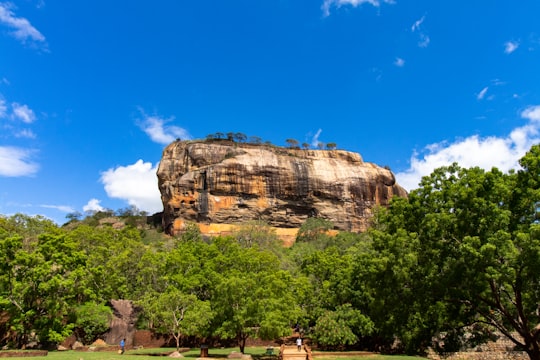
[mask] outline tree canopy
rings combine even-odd
[[[333,223],[321,218],[309,218],[299,230],[293,247],[285,248],[269,225],[256,221],[244,224],[229,236],[203,238],[196,224],[188,224],[180,237],[173,238],[140,230],[142,213],[130,208],[117,212],[127,224],[120,230],[99,221],[115,212],[69,215],[69,222],[61,227],[42,217],[19,214],[0,218],[0,345],[22,348],[33,341],[44,347],[58,343],[73,333],[86,344],[103,335],[111,313],[106,304],[112,299],[130,299],[142,307],[139,325],[170,337],[178,348],[185,337],[202,341],[209,337],[235,340],[242,352],[249,338],[274,339],[290,335],[295,324],[321,348],[356,349],[423,354],[429,348],[444,352],[460,350],[503,335],[533,359],[540,359],[540,281],[540,145],[535,145],[520,161],[521,169],[504,173],[496,169],[464,168],[454,164],[436,169],[406,198],[394,198],[388,208],[378,209],[367,232],[362,234],[332,231]]]

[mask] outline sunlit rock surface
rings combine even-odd
[[[232,225],[252,220],[261,220],[278,229],[290,229],[290,233],[299,228],[308,217],[322,217],[332,222],[338,230],[360,232],[367,228],[374,207],[378,205],[386,206],[393,196],[407,197],[406,191],[396,183],[394,175],[390,170],[364,161],[359,154],[340,150],[311,150],[293,149],[262,145],[235,143],[223,140],[208,141],[175,141],[164,149],[157,174],[164,209],[163,222],[165,231],[172,235],[181,232],[187,222],[198,222],[201,228],[225,229],[233,231],[224,224]]]

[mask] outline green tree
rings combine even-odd
[[[215,238],[212,247],[218,249],[213,260],[216,265],[215,271],[220,275],[217,280],[211,302],[215,314],[214,325],[214,333],[223,338],[236,340],[241,352],[244,352],[246,340],[251,337],[258,337],[264,339],[271,339],[290,334],[290,320],[299,317],[299,309],[293,296],[292,287],[293,280],[290,274],[279,269],[279,261],[275,255],[267,251],[261,251],[255,248],[242,248],[234,238]]]
[[[46,232],[51,233],[60,233],[61,231],[56,224],[55,224],[50,220],[40,215],[35,216],[31,216],[19,213],[9,216],[0,216],[0,237],[3,233],[9,236],[20,235],[23,239],[25,246],[37,240],[38,236]]]
[[[334,150],[337,146],[337,144],[333,142],[330,142],[326,144],[327,149],[332,150]]]
[[[274,229],[264,222],[259,220],[249,221],[241,225],[233,234],[233,235],[242,246],[249,247],[257,246],[262,249],[273,249],[278,246],[282,246],[282,242],[277,235]]]
[[[313,339],[317,344],[323,348],[336,348],[342,350],[348,345],[354,345],[358,340],[357,334],[369,335],[373,330],[373,325],[372,321],[358,310],[354,309],[350,304],[344,304],[337,307],[335,311],[326,310],[317,320],[313,335]]]
[[[394,330],[406,344],[408,351],[420,350],[429,345],[433,336],[446,334],[445,345],[458,347],[465,342],[467,332],[469,341],[483,341],[494,331],[500,332],[528,354],[531,359],[540,359],[540,319],[538,313],[540,298],[540,284],[537,280],[537,274],[540,269],[540,227],[533,220],[534,203],[539,200],[540,150],[535,145],[521,160],[522,170],[505,175],[495,168],[487,172],[477,168],[463,169],[456,164],[438,169],[422,180],[420,188],[411,192],[408,199],[395,199],[387,213],[383,211],[377,221],[377,228],[372,234],[377,255],[372,256],[371,266],[377,268],[372,277],[379,289],[389,287],[396,291],[393,295],[375,290],[375,283],[370,286],[374,298],[379,300],[394,315],[406,313],[393,320]]]
[[[247,136],[245,134],[238,132],[234,134],[234,139],[238,142],[245,142],[247,138]]]
[[[75,332],[79,340],[82,340],[84,344],[89,344],[96,340],[98,336],[104,333],[108,330],[113,314],[111,308],[103,304],[99,304],[91,302],[87,302],[76,307],[75,314],[76,319],[75,322]]]
[[[141,290],[137,284],[139,265],[147,247],[142,243],[140,233],[136,228],[128,227],[118,230],[111,227],[95,227],[82,224],[65,235],[73,242],[78,244],[78,249],[86,254],[87,260],[86,272],[84,279],[86,286],[85,290],[79,294],[81,303],[88,301],[105,302],[111,299],[128,299]]]
[[[76,211],[69,213],[66,215],[66,219],[70,220],[68,221],[70,222],[79,221],[81,219],[82,215],[80,212]]]
[[[321,218],[314,217],[310,217],[302,224],[297,234],[296,241],[299,242],[309,242],[313,243],[318,242],[327,242],[329,237],[328,230],[332,229],[334,225],[331,221]]]
[[[332,310],[343,304],[348,303],[354,296],[351,286],[353,263],[353,256],[340,254],[337,247],[330,247],[326,249],[313,252],[304,257],[301,267],[302,273],[309,277],[312,284],[315,290],[314,296],[317,301],[318,308],[314,309],[313,316],[318,317],[325,310]]]
[[[285,140],[289,147],[290,148],[297,148],[299,143],[297,140],[289,138]]]
[[[145,309],[145,313],[155,326],[155,329],[160,333],[171,335],[175,339],[177,351],[180,347],[180,341],[182,336],[202,336],[206,334],[213,316],[209,302],[199,300],[194,294],[186,294],[173,287],[169,287],[164,293],[147,296],[142,303]]]
[[[0,259],[2,259],[2,273],[0,277],[0,310],[8,315],[10,326],[16,337],[12,339],[18,347],[24,347],[35,333],[41,344],[56,344],[72,333],[73,324],[67,321],[77,300],[78,294],[84,291],[84,268],[86,264],[85,254],[77,250],[77,244],[71,241],[63,233],[54,233],[44,233],[38,236],[37,241],[30,241],[25,244],[25,240],[19,235],[4,237],[0,238]]]

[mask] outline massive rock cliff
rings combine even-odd
[[[366,229],[374,207],[378,205],[386,206],[393,196],[407,196],[406,191],[397,184],[391,171],[371,163],[364,162],[359,154],[340,150],[303,150],[214,140],[210,141],[176,141],[165,147],[157,173],[164,210],[163,223],[165,231],[170,234],[181,232],[187,220],[205,225],[214,224],[236,224],[251,220],[262,220],[273,227],[295,229],[299,228],[308,217],[320,217],[330,220],[337,229],[358,232]]]

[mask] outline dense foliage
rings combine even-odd
[[[429,347],[444,351],[453,351],[491,339],[496,333],[505,336],[533,359],[540,359],[540,281],[540,146],[535,146],[520,160],[521,170],[505,174],[496,169],[462,168],[457,164],[437,169],[405,198],[395,198],[387,209],[380,209],[374,217],[371,229],[365,234],[332,233],[333,225],[326,220],[309,218],[299,230],[296,244],[286,249],[269,226],[257,221],[246,224],[230,237],[203,238],[196,225],[191,225],[180,238],[171,238],[142,226],[146,217],[134,209],[88,215],[70,214],[67,223],[60,227],[45,218],[20,214],[0,217],[0,346],[21,347],[37,341],[40,346],[55,345],[73,332],[82,342],[89,343],[106,332],[111,313],[107,303],[112,299],[131,299],[143,309],[138,325],[175,338],[177,348],[182,337],[205,339],[210,336],[234,340],[243,352],[248,337],[275,339],[292,334],[290,329],[298,324],[302,333],[323,348],[358,348],[388,352],[422,353]],[[125,226],[119,229],[101,220],[114,215],[123,217]]]

